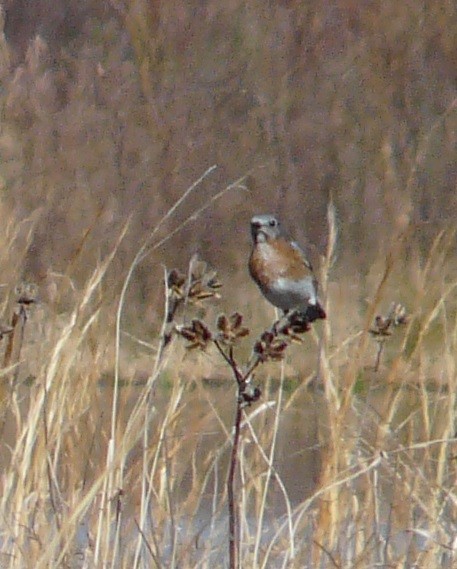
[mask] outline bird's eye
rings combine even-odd
[[[269,225],[272,227],[276,227],[278,224],[277,220],[276,219],[272,219],[269,221]]]

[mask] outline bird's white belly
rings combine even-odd
[[[315,305],[317,301],[315,286],[312,276],[298,281],[293,281],[283,278],[277,279],[274,284],[270,283],[270,287],[263,291],[268,301],[277,307],[283,310],[289,310],[297,308],[301,308],[305,309],[308,305]]]

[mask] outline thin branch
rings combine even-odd
[[[238,567],[239,549],[238,521],[238,514],[235,501],[235,477],[238,459],[238,452],[241,428],[242,408],[242,401],[238,396],[234,424],[235,427],[227,483],[229,518],[229,569],[235,569]]]

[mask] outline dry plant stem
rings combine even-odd
[[[366,352],[369,339],[369,330],[377,309],[380,303],[389,278],[404,246],[409,228],[404,231],[399,233],[393,241],[391,248],[386,258],[384,271],[375,292],[373,299],[366,316],[363,332],[360,338],[359,344],[348,368],[344,378],[344,393],[339,404],[341,413],[341,417],[344,417],[351,403],[352,397],[352,391],[357,379],[357,371],[361,366],[361,362]]]
[[[148,488],[148,475],[149,463],[148,459],[149,437],[148,429],[152,412],[151,390],[147,389],[146,412],[143,427],[143,474],[141,480],[140,524],[135,520],[136,524],[140,530],[137,543],[133,567],[138,567],[142,546],[146,541],[144,531],[152,487],[150,484]],[[154,369],[150,378],[155,378],[158,374],[163,357],[163,352],[168,341],[165,332],[169,311],[168,303],[169,293],[167,286],[167,272],[164,266],[164,281],[166,289],[165,294],[165,309],[164,311],[165,317],[162,323],[162,327],[160,337],[160,344],[157,353]],[[146,542],[148,550],[152,552],[151,546]],[[155,542],[156,552],[159,552],[159,547]]]
[[[380,364],[383,350],[384,346],[384,342],[382,341],[380,341],[378,347],[374,368],[374,370],[376,373],[379,369]]]
[[[232,446],[230,458],[230,463],[227,481],[228,507],[229,513],[229,569],[235,569],[240,566],[239,549],[239,536],[238,515],[236,503],[235,478],[238,461],[238,452],[240,440],[241,426],[243,405],[244,401],[242,396],[242,392],[246,382],[254,370],[261,363],[258,357],[244,375],[239,368],[233,356],[233,347],[229,348],[228,355],[216,339],[214,343],[220,354],[232,370],[237,383],[238,388],[236,408],[234,422],[234,426]]]
[[[75,266],[78,259],[82,256],[82,252],[84,251],[85,245],[94,229],[98,226],[100,219],[104,212],[107,204],[104,204],[99,207],[94,219],[92,223],[87,227],[78,243],[72,256],[70,259],[66,268],[66,275],[70,275],[74,266]]]
[[[171,556],[170,565],[171,567],[175,566],[175,562],[177,553],[177,528],[175,518],[175,505],[172,488],[170,482],[172,474],[172,467],[170,457],[171,453],[169,448],[167,436],[165,436],[163,443],[163,448],[165,468],[166,472],[164,493],[166,494],[166,499],[170,521],[171,547]]]
[[[16,333],[16,327],[18,323],[19,319],[19,314],[15,311],[13,314],[11,322],[12,332],[8,337],[8,342],[5,350],[3,366],[5,368],[9,367],[11,363],[14,345],[14,341]]]
[[[230,458],[230,464],[227,483],[229,518],[229,569],[236,569],[240,567],[239,560],[239,539],[238,514],[235,499],[235,490],[234,486],[238,457],[238,451],[240,436],[240,430],[242,415],[242,400],[238,396],[234,424],[234,431],[231,455]]]
[[[136,521],[136,519],[134,519],[135,526],[141,537],[144,544],[152,559],[155,564],[156,567],[160,567],[160,563],[159,560],[152,549],[143,531]]]
[[[21,354],[23,344],[25,335],[25,328],[27,320],[27,311],[24,305],[21,304],[19,310],[19,316],[20,330],[19,343],[17,351],[17,365],[14,373],[13,384],[16,384],[19,375],[20,367],[19,365]]]
[[[238,452],[241,428],[242,412],[242,408],[243,400],[241,394],[242,387],[244,380],[243,375],[239,369],[233,357],[233,351],[230,347],[229,355],[226,354],[217,340],[213,342],[224,359],[231,368],[237,382],[238,388],[237,400],[234,423],[234,430],[227,484],[229,519],[229,568],[232,569],[239,567],[239,538],[238,515],[235,498],[235,477],[238,459]]]
[[[52,509],[54,513],[57,528],[59,532],[61,531],[60,514],[56,499],[55,492],[54,482],[51,469],[49,446],[49,438],[48,434],[49,432],[47,420],[48,403],[47,391],[45,387],[44,391],[43,404],[43,421],[44,437],[47,455],[46,460],[46,471],[48,480],[49,496]]]
[[[246,397],[246,388],[255,369],[265,358],[264,354],[254,354],[253,360],[246,370],[241,370],[234,357],[232,344],[226,350],[218,339],[213,339],[214,344],[222,357],[231,369],[237,384],[237,402],[235,415],[232,446],[227,483],[229,518],[229,569],[236,569],[241,564],[239,543],[240,537],[240,530],[238,520],[238,513],[236,504],[235,479],[239,457],[238,457],[243,409],[248,401]],[[272,467],[276,445],[276,440],[279,427],[279,416],[282,403],[282,398],[284,378],[284,365],[282,361],[281,370],[281,378],[274,424],[272,442],[268,459],[268,471],[262,499],[261,510],[258,524],[253,561],[253,566],[257,568],[257,562],[261,538],[264,514],[266,506],[266,500],[273,471]],[[269,333],[277,337],[281,330],[281,324],[285,324],[289,317],[285,316],[274,323]],[[294,559],[294,540],[291,532],[290,558]]]
[[[332,402],[333,407],[337,407],[339,399],[337,381],[331,371],[329,352],[329,346],[331,345],[332,335],[330,320],[326,319],[323,323],[323,335],[319,342],[319,355],[318,370],[319,378],[323,383],[327,400]],[[332,196],[327,209],[328,237],[328,242],[326,254],[324,258],[321,274],[320,282],[326,303],[325,309],[329,314],[330,310],[328,305],[329,301],[328,288],[330,272],[336,260],[336,249],[338,237],[338,232],[336,210]]]

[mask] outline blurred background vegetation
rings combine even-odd
[[[112,290],[105,293],[114,298],[127,268],[141,244],[164,213],[209,166],[217,163],[218,169],[199,187],[180,219],[232,181],[247,174],[248,191],[231,192],[139,267],[131,293],[131,307],[147,299],[151,321],[161,301],[162,264],[184,268],[195,251],[216,267],[227,282],[241,285],[244,298],[257,293],[246,274],[250,216],[260,212],[277,212],[298,241],[308,236],[324,253],[327,232],[325,211],[331,195],[337,207],[340,237],[336,275],[364,278],[385,254],[398,231],[410,224],[414,247],[404,251],[418,261],[441,227],[454,223],[457,210],[456,174],[457,98],[457,5],[453,0],[430,2],[388,0],[250,1],[237,0],[194,2],[128,0],[66,2],[62,0],[6,0],[3,4],[3,33],[0,56],[0,181],[5,232],[2,239],[16,242],[16,248],[5,247],[1,261],[4,282],[24,277],[60,291],[66,279],[78,287],[105,253],[110,251],[129,215],[133,221],[113,266]],[[179,218],[164,229],[171,230],[179,224]]]

